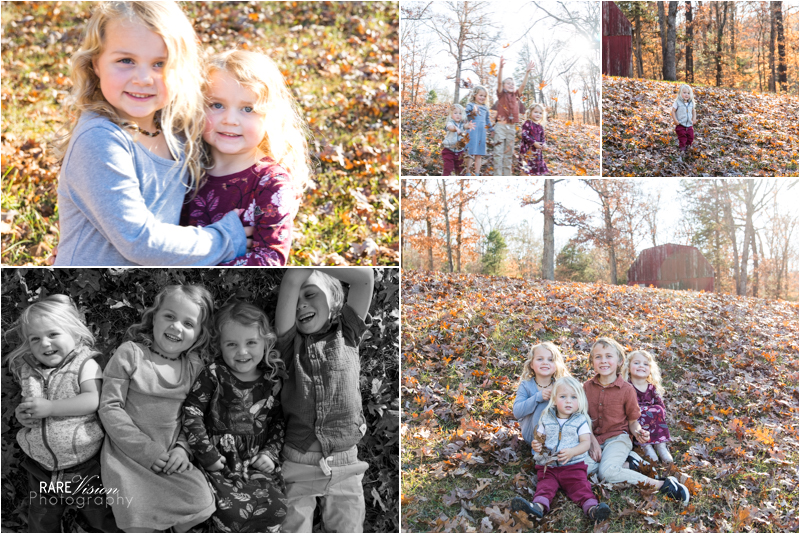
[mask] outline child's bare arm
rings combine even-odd
[[[279,336],[289,331],[295,324],[297,302],[299,297],[300,289],[303,284],[313,272],[313,269],[288,269],[284,275],[280,287],[278,301],[275,314],[275,326],[276,334]]]
[[[505,62],[503,57],[501,56],[498,69],[498,73],[497,78],[498,84],[497,88],[498,92],[502,91],[502,74],[504,63]]]
[[[670,113],[672,119],[675,124],[678,124],[678,121],[676,116],[676,112],[675,108],[671,108]]]
[[[643,429],[640,424],[638,420],[629,421],[629,429],[632,434],[636,437],[639,442],[645,443],[649,441],[649,432]]]
[[[456,132],[458,131],[458,129],[454,123],[450,122],[449,121],[446,125],[446,129],[447,131]]]
[[[323,272],[346,283],[350,286],[347,303],[362,319],[366,318],[371,303],[374,285],[374,277],[372,268],[345,267],[343,268],[328,268],[323,270]]]
[[[697,119],[696,118],[696,110],[693,106],[692,123],[693,124],[695,123]]]

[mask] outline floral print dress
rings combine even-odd
[[[520,160],[522,170],[529,175],[545,175],[549,173],[547,166],[543,159],[543,150],[535,148],[534,143],[546,143],[544,129],[541,125],[528,119],[523,125],[521,129]]]
[[[288,172],[269,157],[264,157],[260,162],[243,171],[225,176],[207,176],[207,181],[193,198],[189,195],[181,213],[180,225],[185,226],[207,226],[216,222],[233,209],[246,209],[241,218],[244,224],[254,226],[253,248],[244,255],[223,264],[237,266],[282,266],[286,264],[291,250],[293,222],[299,208],[299,194]]]
[[[641,392],[635,387],[638,402],[641,412],[639,422],[644,430],[647,430],[650,434],[650,440],[647,444],[654,444],[671,441],[669,430],[666,421],[666,408],[664,402],[658,394],[654,385],[649,384],[645,392]]]
[[[226,532],[277,532],[286,514],[286,502],[279,460],[285,433],[285,424],[280,402],[281,378],[270,379],[265,376],[247,383],[236,377],[221,358],[203,370],[195,382],[184,404],[184,432],[197,462],[203,467],[207,479],[215,493],[217,510],[212,518],[217,529]],[[263,453],[273,461],[275,468],[271,473],[263,473],[249,466],[250,458]],[[224,466],[222,470],[210,472],[205,469],[224,457]]]

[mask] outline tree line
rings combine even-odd
[[[571,188],[578,184],[588,192],[596,208],[590,211],[570,209],[564,179],[543,179],[533,192],[504,191],[504,202],[540,210],[544,214],[542,228],[537,228],[527,219],[511,222],[507,219],[508,210],[488,214],[481,211],[481,205],[497,201],[488,197],[488,191],[499,189],[489,180],[440,179],[403,179],[401,192],[403,213],[403,268],[492,274],[582,282],[626,283],[628,270],[642,247],[659,246],[660,229],[665,225],[661,190],[644,190],[639,180],[574,179]],[[716,275],[715,291],[768,298],[798,299],[796,274],[798,265],[797,230],[798,217],[781,209],[780,196],[796,192],[798,181],[740,179],[720,180],[681,180],[679,191],[682,217],[674,222],[673,238],[680,243],[696,246],[713,265]],[[559,251],[555,250],[554,229],[557,225],[575,228],[572,238]]]
[[[444,52],[453,71],[446,77],[452,81],[452,103],[464,103],[465,95],[475,84],[489,88],[489,106],[494,102],[499,59],[511,42],[523,41],[523,45],[512,74],[519,84],[523,78],[526,65],[533,60],[536,66],[525,87],[519,88],[526,106],[541,102],[552,116],[563,113],[567,120],[576,120],[575,110],[581,102],[583,113],[580,119],[586,123],[600,125],[600,48],[595,36],[600,34],[600,5],[596,2],[558,3],[532,2],[536,15],[523,35],[515,36],[503,45],[503,28],[492,11],[498,4],[482,1],[456,1],[442,2],[409,1],[401,4],[401,60],[402,100],[411,104],[429,100],[432,88],[426,86],[426,79],[438,65],[433,60],[437,53]],[[568,40],[575,35],[585,38],[593,48],[593,60],[584,60],[569,54]],[[532,39],[534,25],[540,21],[547,21],[552,38],[545,40]],[[537,27],[541,34],[544,25]]]
[[[650,2],[618,1],[618,5],[632,25],[633,73],[636,77],[765,91],[797,93],[798,79],[798,14],[797,5],[789,2],[721,1]]]

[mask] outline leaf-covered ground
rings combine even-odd
[[[444,128],[448,117],[449,104],[445,103],[418,105],[403,102],[402,115],[401,171],[403,176],[442,176],[443,162],[441,156],[441,144],[445,134]],[[551,120],[546,125],[546,135],[550,150],[545,153],[545,161],[552,176],[600,176],[600,128],[593,126],[579,124],[571,121]],[[483,176],[493,176],[494,168],[492,143],[490,138],[488,143],[490,155],[484,156],[481,172]],[[521,175],[519,160],[519,133],[515,147],[512,171],[514,175]]]
[[[218,52],[236,46],[267,51],[280,67],[314,135],[310,147],[316,167],[315,188],[306,192],[295,226],[291,264],[344,265],[399,265],[398,208],[398,137],[399,133],[397,4],[392,2],[185,2],[184,7],[204,46]],[[8,265],[42,264],[58,241],[58,220],[56,186],[59,167],[47,144],[66,119],[64,105],[70,87],[69,58],[79,45],[80,35],[90,15],[91,2],[2,2],[2,115],[2,263]]]
[[[407,531],[460,532],[600,531],[621,532],[798,532],[798,305],[718,294],[619,286],[541,281],[405,270],[403,274],[402,345],[402,528]],[[559,492],[547,517],[533,523],[511,512],[510,503],[515,495],[532,498],[531,476],[535,474],[532,458],[511,411],[527,347],[547,339],[561,348],[572,374],[582,381],[591,378],[588,351],[595,338],[609,334],[629,349],[647,349],[654,353],[662,369],[675,466],[672,472],[690,488],[693,498],[687,507],[644,489],[626,485],[593,484],[594,492],[613,510],[610,520],[594,526],[564,494]],[[660,465],[660,476],[669,471]]]
[[[17,269],[3,268],[2,273],[2,331],[6,333],[24,307],[41,296],[54,293],[70,294],[85,316],[87,324],[96,337],[99,363],[103,366],[122,342],[126,328],[140,320],[143,310],[151,305],[155,294],[167,284],[197,283],[204,285],[220,305],[233,295],[263,308],[274,323],[274,313],[283,269],[45,269]],[[368,431],[359,444],[359,457],[370,464],[363,481],[366,504],[365,532],[399,532],[398,456],[399,452],[399,269],[376,269],[374,291],[370,310],[373,322],[360,347],[361,366],[360,387]],[[4,361],[2,371],[2,532],[27,532],[27,476],[19,464],[23,456],[15,437],[20,427],[13,414],[20,397],[20,388],[13,380]],[[15,347],[15,340],[5,334],[2,338],[3,357]],[[64,522],[67,533],[76,531],[74,510]],[[215,532],[213,525],[208,521],[195,528],[193,532]]]
[[[798,176],[798,96],[751,92],[706,86],[693,86],[697,109],[697,122],[694,127],[695,141],[684,157],[679,158],[678,141],[670,113],[680,83],[603,76],[603,176],[617,177],[640,176]]]

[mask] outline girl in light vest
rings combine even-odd
[[[512,511],[524,511],[530,515],[540,518],[549,510],[552,501],[559,489],[563,489],[571,500],[581,506],[585,514],[593,521],[602,521],[610,516],[610,508],[606,504],[597,502],[587,477],[586,457],[590,446],[591,427],[586,396],[580,382],[570,376],[564,376],[556,381],[547,407],[542,415],[534,436],[532,446],[535,456],[538,483],[532,504],[518,496],[512,500]],[[541,454],[546,447],[549,455]]]
[[[679,149],[683,154],[694,141],[694,134],[693,125],[696,121],[696,110],[692,87],[683,83],[678,90],[678,94],[671,110],[671,116],[676,126],[675,129],[679,142]]]
[[[21,386],[22,402],[16,407],[16,417],[23,426],[17,435],[17,441],[26,456],[21,463],[28,475],[30,507],[28,514],[29,532],[61,532],[61,518],[68,508],[75,507],[92,527],[103,532],[118,531],[101,482],[99,454],[104,436],[97,414],[103,373],[94,358],[100,354],[94,348],[94,338],[72,301],[66,295],[54,294],[41,299],[24,310],[11,331],[19,334],[22,342],[9,356],[9,369]]]

